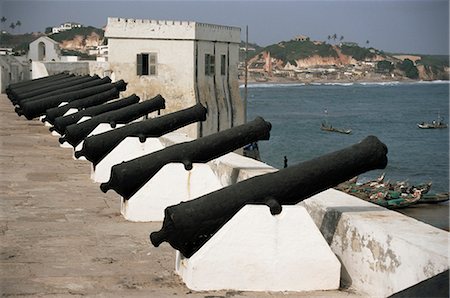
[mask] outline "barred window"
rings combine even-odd
[[[209,75],[211,76],[215,75],[215,55],[205,54],[205,75]]]
[[[142,53],[137,55],[137,75],[156,75],[157,73],[157,54],[155,53]]]
[[[221,75],[226,75],[226,55],[221,55]]]

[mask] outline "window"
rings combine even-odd
[[[226,55],[221,55],[221,75],[226,75]]]
[[[157,54],[155,53],[142,53],[137,55],[137,75],[156,75],[157,73]]]
[[[215,76],[215,55],[205,54],[205,75]]]

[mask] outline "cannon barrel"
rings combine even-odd
[[[59,138],[60,143],[68,142],[70,144],[75,147],[88,136],[88,134],[94,130],[96,126],[102,123],[109,123],[114,128],[118,124],[125,124],[157,110],[164,109],[165,107],[165,100],[160,94],[155,97],[146,101],[124,107],[120,109],[104,113],[101,114],[83,122],[67,126],[63,137]]]
[[[112,89],[96,94],[83,98],[72,101],[65,105],[51,108],[46,110],[45,115],[41,122],[50,122],[53,126],[55,119],[59,117],[64,115],[69,109],[74,108],[80,110],[87,107],[98,105],[119,97],[120,92],[116,88],[112,88]]]
[[[101,78],[97,75],[91,76],[81,78],[78,80],[70,82],[67,82],[58,86],[52,86],[40,90],[51,90],[47,92],[38,93],[38,91],[31,93],[31,92],[27,94],[36,94],[33,96],[24,96],[19,99],[18,106],[25,102],[47,98],[51,96],[58,95],[62,95],[68,92],[79,90],[82,90],[87,88],[104,84],[111,83],[111,79],[109,77]]]
[[[250,122],[204,137],[188,142],[176,144],[166,148],[120,164],[113,166],[111,170],[111,176],[109,181],[101,184],[101,190],[106,193],[109,189],[113,189],[125,199],[129,199],[134,194],[161,169],[167,164],[175,162],[183,163],[186,170],[192,170],[192,163],[204,163],[251,143],[260,140],[268,140],[270,137],[271,124],[260,117]]]
[[[100,114],[110,111],[122,108],[139,102],[140,98],[134,94],[130,96],[116,101],[114,101],[109,103],[92,106],[78,112],[69,115],[57,117],[54,121],[54,126],[50,128],[50,131],[56,131],[61,134],[63,134],[67,126],[77,123],[82,117],[87,116],[93,117]],[[93,96],[102,96],[102,94],[107,92],[110,93],[119,92],[116,90],[110,90]]]
[[[36,86],[45,82],[52,81],[53,81],[57,79],[73,76],[75,75],[64,72],[62,73],[56,74],[31,80],[14,83],[8,85],[5,90],[8,92],[10,91],[19,89],[27,86],[30,87]]]
[[[165,215],[162,230],[151,233],[150,238],[153,245],[158,246],[165,241],[169,242],[172,247],[178,250],[186,257],[191,256],[246,204],[265,204],[270,206],[272,215],[280,213],[282,204],[295,204],[317,193],[334,186],[355,176],[370,170],[384,168],[387,164],[387,147],[374,136],[369,136],[357,144],[345,148],[276,172],[254,177],[203,196],[193,200],[170,206],[165,209]]]
[[[67,77],[60,77],[31,86],[26,86],[14,89],[9,92],[11,101],[15,101],[19,95],[19,94],[32,91],[35,90],[48,87],[57,84],[68,82],[79,79],[81,77],[79,76],[71,75]]]
[[[41,96],[51,96],[55,90],[59,90],[64,88],[69,87],[86,82],[92,81],[100,79],[98,75],[92,76],[87,75],[70,78],[70,81],[64,81],[61,83],[56,82],[51,85],[35,88],[31,90],[27,90],[22,92],[15,92],[16,97],[12,103],[18,104],[23,101],[28,100],[32,100]]]
[[[195,122],[200,121],[205,121],[207,110],[199,103],[192,107],[179,111],[155,118],[129,124],[120,128],[89,137],[85,139],[81,150],[75,152],[75,157],[78,158],[84,156],[95,166],[123,140],[127,137],[139,137],[140,142],[144,142],[147,137],[159,137],[167,133]]]
[[[19,116],[23,115],[30,120],[36,117],[43,115],[47,109],[57,106],[63,102],[68,102],[96,94],[110,89],[115,88],[120,91],[124,91],[127,84],[123,80],[117,81],[119,82],[105,84],[84,89],[85,90],[79,90],[68,92],[63,95],[56,95],[43,99],[27,102],[22,103],[22,106],[15,109],[15,110]]]

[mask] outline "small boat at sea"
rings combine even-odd
[[[418,123],[417,126],[422,129],[433,129],[444,128],[448,128],[448,124],[444,123],[439,114],[437,120],[433,120],[431,123],[425,122]]]
[[[325,131],[341,133],[346,134],[351,134],[352,130],[351,129],[347,129],[337,128],[333,127],[332,125],[325,122],[322,122],[321,125],[321,130]]]

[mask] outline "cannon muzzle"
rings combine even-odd
[[[168,114],[155,118],[142,121],[136,123],[132,123],[117,129],[109,131],[86,138],[80,151],[75,152],[75,157],[78,158],[84,156],[95,166],[122,141],[127,137],[138,137],[140,142],[145,142],[146,138],[153,137],[159,137],[167,133],[195,122],[206,120],[206,109],[199,102],[197,105],[183,110]]]
[[[182,163],[186,170],[192,170],[192,163],[204,163],[251,143],[260,140],[268,140],[270,137],[271,124],[259,116],[256,119],[248,123],[225,130],[193,141],[176,144],[166,148],[138,158],[113,166],[111,170],[111,176],[109,181],[102,184],[103,189],[113,189],[125,199],[129,199],[134,194],[161,169],[168,163]]]
[[[254,177],[195,199],[165,208],[165,215],[162,230],[150,234],[150,239],[156,247],[164,241],[169,242],[171,246],[178,250],[186,257],[191,256],[246,204],[266,204],[270,206],[272,214],[279,212],[283,204],[290,205],[295,204],[313,195],[370,170],[386,168],[387,162],[387,147],[374,136],[370,136],[358,143],[348,147],[275,172]]]

